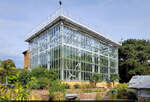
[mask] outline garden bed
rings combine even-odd
[[[76,93],[78,97],[78,99],[83,100],[96,100],[96,95],[97,93],[101,93],[102,97],[105,95],[106,95],[105,89],[95,88],[92,88],[88,89],[66,89],[65,92],[67,94],[72,93]],[[33,96],[37,98],[35,99],[44,100],[49,100],[49,96],[47,95],[49,95],[49,91],[47,90],[32,90],[31,95],[33,95]],[[98,92],[95,92],[96,91]]]

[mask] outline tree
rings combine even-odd
[[[110,74],[110,82],[113,82],[113,87],[115,82],[115,81],[119,80],[119,75],[117,74]]]
[[[137,75],[149,75],[150,73],[150,63],[148,61],[150,58],[150,41],[144,40],[129,39],[123,42],[121,47],[119,49],[119,68],[120,80],[121,78],[120,82],[129,82],[129,80],[130,80],[132,76]]]
[[[13,61],[14,60],[9,59],[7,60],[5,60],[1,62],[1,66],[6,72],[6,84],[8,84],[8,77],[9,73],[12,69],[16,67]]]
[[[100,74],[96,74],[98,73],[94,74],[93,73],[92,77],[90,81],[95,83],[94,84],[96,87],[97,82],[102,82],[102,75]]]
[[[2,66],[2,61],[0,59],[0,69]]]
[[[0,69],[0,83],[3,83],[4,82],[5,74],[5,70],[4,69]]]

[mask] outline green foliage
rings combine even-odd
[[[16,76],[18,76],[17,73],[18,75],[21,71],[22,70],[24,69],[13,69],[9,70],[8,74],[9,72],[8,79],[8,83],[12,84],[16,83],[14,82],[18,80],[15,78],[19,78]],[[5,69],[0,69],[0,83],[5,83],[6,82],[6,78],[7,72]]]
[[[8,81],[8,77],[10,73],[10,72],[14,67],[15,69],[15,65],[14,62],[10,59],[2,61],[1,62],[1,67],[5,70],[6,82],[7,85]]]
[[[137,99],[136,94],[130,91],[128,91],[128,99],[133,99],[133,100]]]
[[[113,86],[114,86],[114,82],[118,80],[119,80],[119,75],[117,74],[110,74],[110,82],[113,82]]]
[[[128,82],[130,80],[132,76],[137,75],[149,75],[150,73],[150,63],[148,61],[150,58],[150,41],[143,40],[129,39],[123,42],[121,47],[119,49],[119,70],[120,78],[121,78],[120,82]]]
[[[49,80],[50,78],[50,81],[53,81],[58,79],[58,75],[55,71],[51,69],[52,70],[46,70],[46,76]]]
[[[38,83],[37,84],[39,85],[39,89],[42,89],[50,87],[49,86],[50,80],[49,79],[45,77],[40,77],[42,78],[38,78]]]
[[[51,70],[47,70],[47,69],[40,67],[42,66],[37,66],[37,67],[31,70],[32,71],[25,69],[24,69],[21,71],[16,69],[12,69],[8,71],[10,73],[8,77],[8,83],[13,84],[15,84],[17,82],[21,83],[21,84],[25,89],[27,85],[29,85],[31,89],[41,89],[48,88],[50,84],[50,82],[54,81],[58,79],[58,75],[55,71]],[[1,83],[3,80],[6,80],[6,78],[2,78],[4,77],[4,74],[2,73],[6,73],[6,70],[4,69],[0,69],[1,70],[0,73],[0,77],[2,74],[1,81],[0,79]]]
[[[69,84],[65,83],[64,85],[65,89],[70,89],[71,88]]]
[[[101,82],[102,80],[102,75],[100,74],[93,74],[92,76],[92,80],[97,82]]]
[[[96,83],[98,82],[102,82],[102,75],[97,73],[95,74],[93,74],[92,77],[90,81],[93,82],[94,82],[96,88]]]
[[[15,68],[16,67],[14,62],[12,61],[14,60],[8,59],[7,60],[1,61],[1,67],[5,69],[9,69],[14,67]]]
[[[120,89],[119,91],[118,89],[118,93],[117,97],[121,99],[127,99],[128,97],[128,93],[127,89]]]
[[[135,93],[132,92],[127,90],[127,88],[128,84],[126,83],[122,83],[124,84],[119,84],[115,87],[112,89],[110,89],[109,94],[110,98],[113,99],[118,99],[116,98],[121,99],[134,99],[135,101],[136,97]]]
[[[32,76],[30,71],[26,69],[22,70],[22,71],[19,75],[19,81],[25,88],[26,86],[31,80],[31,78]]]
[[[75,89],[79,89],[80,87],[80,85],[78,84],[74,84],[76,85],[73,85]]]
[[[116,87],[117,93],[118,94],[117,97],[121,99],[126,98],[128,97],[128,93],[127,88],[128,84],[126,83],[120,83],[122,84],[118,84]]]
[[[117,74],[110,74],[110,81],[113,82],[119,80],[119,75]]]
[[[37,79],[35,78],[37,77],[31,77],[31,80],[28,82],[29,88],[34,89],[39,89],[40,87],[40,86]]]
[[[118,97],[117,98],[117,93],[109,93],[109,98],[113,100],[117,99]]]
[[[27,90],[23,88],[23,86],[18,83],[16,83],[14,88],[9,89],[6,85],[5,87],[0,86],[0,99],[1,101],[4,100],[2,101],[6,100],[4,101],[13,100],[28,100],[29,99],[30,91],[31,90]]]
[[[33,80],[31,81],[36,81],[34,85],[32,86],[33,85],[29,85],[31,86],[33,87],[30,87],[35,89],[36,88],[41,89],[48,88],[50,84],[50,82],[52,82],[58,79],[58,74],[53,70],[47,70],[47,69],[40,66],[36,66],[38,67],[33,68],[31,71],[32,78],[33,77],[37,80]]]
[[[121,83],[117,85],[116,88],[116,89],[120,89],[118,90],[122,89],[126,89],[128,85],[128,83]]]
[[[8,76],[8,83],[11,84],[16,84],[14,83],[19,82],[19,73],[18,73]]]
[[[50,99],[54,98],[55,94],[55,93],[60,92],[64,93],[65,86],[64,88],[64,85],[60,82],[62,81],[57,80],[55,81],[53,81],[50,85],[49,91],[49,95]]]
[[[0,61],[0,68],[2,68],[2,61]]]
[[[46,69],[41,67],[42,66],[38,66],[34,68],[33,68],[31,72],[32,76],[37,78],[46,77],[47,76]]]
[[[6,81],[4,80],[6,75],[5,73],[7,72],[3,69],[0,69],[0,83],[4,83]]]

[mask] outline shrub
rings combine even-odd
[[[66,83],[64,85],[65,89],[70,89],[70,85]]]
[[[22,70],[22,71],[19,75],[19,81],[22,85],[23,87],[27,87],[26,86],[29,82],[30,80],[31,82],[31,78],[32,76],[30,71],[26,69]]]
[[[79,89],[80,87],[80,85],[78,84],[74,84],[76,85],[73,85],[75,89]]]
[[[51,69],[50,70],[46,70],[46,77],[52,81],[54,81],[58,79],[58,73]]]
[[[14,88],[13,89],[9,89],[6,85],[5,88],[1,86],[0,87],[0,100],[28,100],[29,99],[30,91],[31,90],[28,90],[24,89],[22,85],[18,83],[16,83]]]
[[[117,97],[121,99],[127,99],[128,98],[128,94],[127,89],[119,89],[118,92],[118,96]]]
[[[128,99],[131,99],[136,100],[137,99],[136,94],[130,91],[128,91]]]
[[[120,78],[118,74],[110,74],[110,81],[113,82],[113,86],[114,88],[115,81],[119,80]]]
[[[96,87],[97,82],[102,82],[102,75],[100,74],[93,74],[91,79],[90,82],[95,84],[93,85]]]
[[[55,99],[55,98],[58,94],[56,93],[59,92],[63,93],[64,96],[64,88],[65,90],[64,85],[60,82],[62,81],[57,80],[55,82],[54,80],[51,84],[50,82],[49,95],[50,100]]]
[[[117,99],[117,90],[115,89],[110,89],[109,94],[110,99]]]
[[[126,89],[128,85],[128,83],[122,83],[120,84],[119,84],[115,87],[118,89]]]
[[[37,82],[33,85],[34,86],[30,85],[31,87],[32,88],[36,89],[34,88],[41,89],[48,88],[50,84],[50,82],[52,82],[58,79],[58,74],[53,70],[48,70],[40,66],[36,66],[38,67],[33,68],[31,72],[32,76],[33,77],[37,80],[32,80]]]
[[[116,99],[117,99],[117,93],[114,94],[110,93],[109,94],[109,98],[113,100]]]
[[[41,67],[42,66],[38,66],[34,68],[31,70],[31,72],[32,76],[37,78],[46,77],[47,77],[46,69]]]
[[[115,98],[122,99],[136,99],[136,95],[132,92],[128,91],[127,88],[128,84],[124,83],[125,84],[118,84],[115,89],[111,89],[109,92],[109,95],[111,99],[117,99]]]
[[[32,77],[31,80],[30,82],[29,80],[29,87],[32,89],[40,89],[40,85],[38,83],[38,79],[37,81],[36,77]]]
[[[65,100],[64,93],[60,92],[55,92],[54,95],[54,99],[52,100],[57,101],[64,101]]]
[[[46,88],[46,90],[49,86],[49,82],[50,83],[48,78],[44,77],[40,78],[38,78],[38,81],[39,89],[43,89]],[[53,82],[52,81],[52,83],[53,83]]]
[[[14,83],[19,82],[19,73],[18,73],[8,76],[8,83],[11,84],[16,84]]]

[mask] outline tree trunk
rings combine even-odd
[[[7,71],[6,80],[6,84],[8,84],[8,69]]]
[[[6,76],[6,86],[8,83],[8,76]]]
[[[94,80],[95,88],[97,83],[96,81],[95,81]]]
[[[113,82],[113,88],[114,86],[114,80]]]

